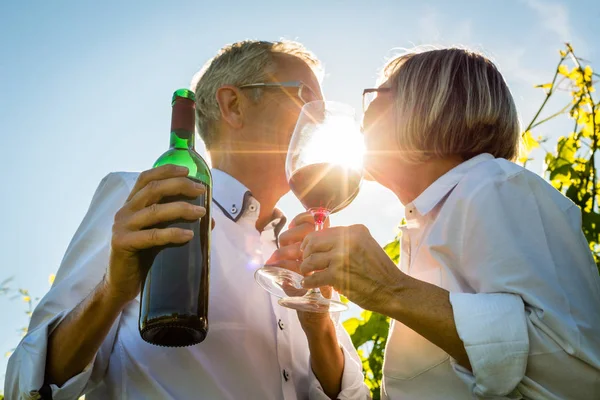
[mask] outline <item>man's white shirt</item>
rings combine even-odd
[[[198,345],[182,348],[167,348],[151,345],[142,340],[138,331],[139,297],[129,303],[115,322],[92,362],[80,373],[61,386],[51,385],[53,400],[74,399],[85,393],[88,400],[103,399],[328,399],[311,369],[308,343],[295,311],[280,306],[275,298],[262,289],[254,280],[254,273],[276,249],[276,237],[285,222],[284,217],[273,220],[261,233],[255,227],[260,205],[242,184],[224,172],[213,169],[213,215],[216,225],[212,233],[210,278],[209,329],[207,338]],[[10,358],[5,381],[6,398],[40,398],[38,391],[43,385],[48,336],[63,318],[87,296],[101,280],[108,266],[112,225],[115,213],[122,207],[137,178],[137,173],[111,173],[101,182],[84,219],[68,248],[50,292],[43,298],[33,314],[29,331]],[[361,365],[351,341],[338,319],[340,314],[333,316],[338,338],[345,360],[340,399],[365,399],[370,392],[364,383]]]

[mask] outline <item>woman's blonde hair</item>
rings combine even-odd
[[[520,124],[513,98],[507,85],[497,68],[489,59],[478,53],[458,48],[423,50],[418,49],[410,51],[389,61],[383,69],[382,79],[388,81],[394,95],[396,123],[396,137],[399,148],[415,162],[433,158],[459,155],[465,160],[482,153],[489,153],[498,158],[514,160],[518,157],[520,138]]]

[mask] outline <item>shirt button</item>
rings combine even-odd
[[[230,212],[234,214],[237,213],[238,210],[237,209],[235,205],[233,205],[230,210]]]
[[[282,373],[283,375],[284,380],[287,382],[289,379],[289,373],[284,369]]]
[[[284,330],[285,326],[285,325],[281,319],[279,319],[278,322],[278,327],[281,329],[279,330]]]
[[[257,207],[256,209],[256,205],[252,204],[249,206],[249,210],[253,212],[256,211]]]

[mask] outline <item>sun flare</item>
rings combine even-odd
[[[340,117],[332,116],[319,126],[306,145],[308,148],[304,150],[305,160],[304,164],[326,163],[339,165],[346,168],[362,171],[363,165],[363,159],[365,151],[363,136],[357,124],[352,120],[346,117]]]

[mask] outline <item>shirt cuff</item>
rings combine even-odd
[[[361,400],[370,398],[368,389],[364,384],[364,377],[362,372],[362,368],[357,361],[353,359],[352,355],[345,349],[343,345],[340,345],[344,356],[344,367],[341,385],[341,390],[336,399],[339,400],[352,400],[359,399]],[[309,391],[309,399],[314,400],[329,400],[316,376],[315,376],[311,366],[309,364],[309,380],[310,384]]]
[[[457,332],[465,347],[473,372],[468,370],[453,362],[454,372],[469,386],[474,395],[482,397],[516,395],[516,388],[523,378],[525,374],[529,349],[529,342],[524,304],[520,296],[506,293],[479,293],[475,294],[459,293],[450,293],[450,301],[452,305]]]
[[[21,376],[19,392],[23,395],[24,394],[30,398],[40,398],[40,390],[44,384],[48,339],[53,330],[55,329],[68,313],[68,311],[63,311],[27,334],[18,348],[18,354],[14,354],[19,360],[18,372]],[[81,373],[72,377],[60,387],[54,384],[50,385],[53,400],[71,399],[75,399],[79,397],[83,391],[92,373],[95,357],[84,369]]]

